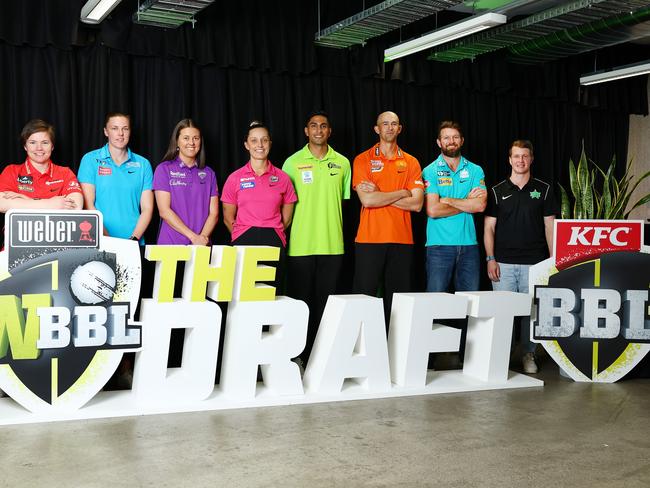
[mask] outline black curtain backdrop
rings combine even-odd
[[[384,65],[383,48],[433,27],[435,21],[454,20],[449,12],[345,51],[319,48],[312,43],[318,27],[318,0],[254,0],[232,3],[216,2],[199,15],[197,25],[171,30],[135,25],[130,21],[138,2],[125,0],[101,26],[87,26],[77,21],[84,0],[3,0],[0,21],[0,161],[4,164],[25,160],[17,135],[26,121],[37,116],[53,123],[58,131],[53,160],[77,170],[82,154],[105,143],[102,131],[104,114],[118,109],[132,114],[131,149],[147,157],[155,168],[166,149],[172,128],[180,118],[192,117],[202,128],[209,164],[216,172],[221,186],[229,173],[247,161],[242,141],[249,121],[260,118],[270,126],[273,139],[272,160],[277,164],[306,143],[303,131],[305,115],[316,108],[330,112],[333,129],[331,145],[350,159],[377,141],[372,128],[378,112],[395,110],[405,126],[399,144],[419,159],[423,167],[437,156],[436,128],[441,120],[454,119],[463,124],[465,135],[464,155],[484,168],[489,185],[509,175],[507,152],[510,141],[526,137],[535,143],[535,174],[552,182],[568,182],[568,158],[578,159],[583,139],[589,156],[604,166],[615,156],[621,161],[626,160],[629,114],[648,114],[647,77],[639,77],[589,88],[579,87],[579,76],[594,69],[641,60],[648,49],[627,45],[535,67],[507,63],[504,52],[488,55],[471,62],[449,64],[426,61],[426,52]],[[361,10],[361,3],[321,0],[321,28]],[[350,252],[358,221],[359,204],[355,196],[345,210],[346,241]],[[413,220],[417,242],[423,244],[425,217],[423,212]],[[215,236],[216,243],[227,243],[226,229],[221,223]],[[147,242],[154,242],[158,224],[154,221],[147,234]],[[418,269],[416,279],[422,285],[423,273]]]

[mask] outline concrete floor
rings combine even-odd
[[[426,487],[604,487],[649,488],[650,482],[650,380],[633,380],[612,384],[581,384],[559,377],[556,366],[546,357],[540,377],[547,382],[544,388],[414,397],[407,398],[116,419],[0,427],[0,487],[135,487],[139,486],[172,487]]]

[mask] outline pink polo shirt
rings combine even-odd
[[[226,180],[221,197],[222,202],[237,205],[237,211],[236,217],[233,227],[232,240],[236,239],[252,227],[258,227],[273,228],[286,247],[286,237],[282,221],[281,210],[282,204],[297,202],[297,197],[289,176],[270,162],[267,171],[259,176],[254,173],[250,161],[241,168],[232,173]]]

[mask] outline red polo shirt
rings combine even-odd
[[[0,191],[10,191],[22,194],[34,199],[47,199],[58,196],[66,196],[72,193],[81,193],[81,189],[78,181],[75,175],[69,168],[56,165],[50,161],[48,169],[42,174],[32,166],[28,159],[24,163],[18,164],[8,165],[0,175]]]

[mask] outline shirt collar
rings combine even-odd
[[[396,150],[395,155],[391,158],[389,158],[382,154],[380,148],[380,143],[377,143],[371,150],[372,154],[376,157],[379,157],[386,160],[391,160],[402,159],[403,157],[403,153],[400,147],[396,145]]]
[[[277,169],[272,163],[270,160],[267,160],[268,165],[267,170],[262,175],[258,175],[261,177],[267,175],[276,175],[277,171]],[[246,173],[251,174],[255,176],[257,176],[252,167],[250,160],[249,160],[244,167]]]
[[[25,162],[25,166],[27,174],[31,174],[33,173],[36,175],[41,175],[41,173],[38,170],[37,171],[29,160],[29,158],[26,158]],[[52,177],[53,171],[53,165],[51,160],[48,160],[48,166],[47,170],[43,173],[42,174],[44,175],[48,174],[51,178]]]
[[[180,156],[176,156],[176,157],[173,161],[179,168],[183,168],[189,170],[199,169],[198,168],[198,164],[195,164],[191,167],[187,166],[182,160]]]
[[[322,161],[326,160],[331,159],[333,154],[333,150],[331,146],[330,147],[328,143],[328,149],[325,155],[322,159],[318,159],[317,157],[313,155],[309,149],[309,144],[306,144],[303,149],[302,152],[302,159],[310,159],[318,161]]]
[[[456,173],[462,169],[466,168],[468,164],[468,160],[467,160],[461,155],[458,167],[454,173]],[[451,172],[451,169],[441,153],[436,160],[433,162],[436,163],[443,162],[446,168],[450,170]]]
[[[109,146],[107,142],[100,150],[99,157],[100,155],[99,159],[110,162],[114,164],[115,164],[110,153]],[[131,150],[127,146],[127,159],[123,162],[127,162],[132,161],[132,154]]]

